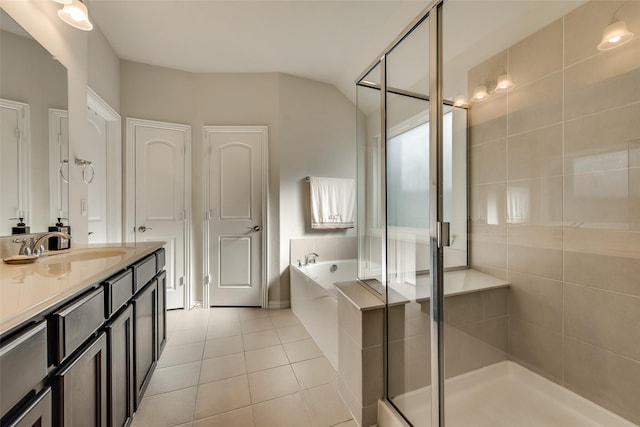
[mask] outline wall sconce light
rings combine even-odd
[[[487,89],[485,85],[478,85],[474,90],[473,95],[471,99],[472,102],[481,102],[486,100],[490,97],[489,96]]]
[[[468,103],[465,96],[461,94],[457,94],[454,98],[453,102],[453,106],[456,107],[467,107],[468,105]]]
[[[90,31],[94,28],[88,17],[88,11],[86,6],[81,0],[52,0],[56,2],[64,5],[64,7],[58,11],[58,17],[66,23],[78,29],[86,31]]]
[[[497,82],[495,89],[496,94],[497,93],[501,93],[505,92],[510,89],[511,89],[515,86],[509,74],[507,73],[503,73],[498,77]]]
[[[623,45],[632,40],[634,33],[630,32],[627,27],[626,22],[618,20],[614,17],[610,24],[603,30],[603,36],[601,41],[597,46],[600,51],[605,51],[616,48]]]

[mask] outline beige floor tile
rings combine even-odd
[[[321,357],[296,363],[291,365],[300,384],[303,389],[306,389],[329,383],[333,381],[337,380],[337,375],[331,363],[323,356]]]
[[[188,344],[199,342],[204,342],[207,334],[207,327],[205,326],[189,329],[177,329],[172,332],[167,342],[167,346],[172,346]]]
[[[344,402],[338,392],[335,383],[331,383],[304,391],[303,394],[311,416],[313,427],[326,427],[333,426],[338,423],[348,421],[352,417]]]
[[[153,396],[146,396],[142,401],[133,419],[132,427],[170,427],[185,423],[190,423],[192,416],[196,397],[197,387],[189,388]]]
[[[191,362],[200,361],[203,357],[203,350],[205,346],[204,342],[195,343],[168,347],[166,347],[161,356],[158,362],[157,368],[162,368]]]
[[[257,403],[294,393],[301,389],[290,365],[288,365],[248,374],[249,380],[249,386],[251,394],[251,403]]]
[[[209,324],[220,322],[224,323],[235,322],[240,322],[240,312],[238,308],[234,307],[218,307],[210,309]]]
[[[283,345],[277,345],[248,351],[245,353],[247,372],[254,372],[279,366],[289,364],[289,361],[282,346]]]
[[[286,315],[293,314],[293,311],[289,308],[285,308],[281,309],[272,309],[268,310],[270,317],[277,317],[282,315]]]
[[[201,309],[195,309],[184,312],[177,320],[174,330],[193,329],[201,327],[206,327],[208,323],[209,319],[209,310]]]
[[[197,397],[195,403],[194,419],[197,420],[218,414],[247,406],[250,404],[249,384],[245,374],[240,376],[199,385],[197,389]]]
[[[192,427],[280,427],[331,426],[354,427],[353,421],[338,393],[335,384],[337,374],[303,326],[290,309],[268,310],[249,308],[216,308],[210,310],[174,311],[168,313],[169,341],[150,383],[140,408],[134,419],[133,427],[161,426]],[[180,408],[176,408],[175,401],[181,402]]]
[[[244,347],[242,337],[241,335],[234,336],[207,341],[204,346],[203,359],[206,359],[224,355],[236,353],[244,351]]]
[[[245,307],[243,308],[237,308],[241,320],[245,320],[262,318],[269,317],[269,310],[259,308],[255,308]]]
[[[304,398],[301,393],[297,393],[258,404],[253,405],[254,421],[256,427],[304,427],[311,426],[311,421],[308,410],[304,402]]]
[[[280,344],[280,340],[275,330],[267,330],[269,331],[264,331],[250,334],[246,334],[242,336],[245,351],[251,350],[259,348],[264,347]]]
[[[201,361],[198,361],[190,363],[156,369],[152,376],[144,396],[150,396],[195,386],[198,384],[198,379],[200,372]]]
[[[357,423],[352,419],[351,420],[341,423],[337,424],[334,426],[332,427],[359,427]]]
[[[300,325],[301,324],[298,318],[290,311],[284,311],[283,313],[277,314],[271,314],[271,318],[272,322],[276,328],[280,328],[288,326]]]
[[[241,321],[242,333],[245,334],[257,332],[274,329],[274,326],[268,314],[266,317],[256,318],[249,319]]]
[[[290,362],[293,363],[318,357],[324,355],[312,338],[308,339],[287,343],[283,345]]]
[[[301,340],[310,338],[310,336],[304,327],[300,323],[300,325],[289,326],[277,329],[278,335],[282,343],[286,343]]]
[[[167,333],[170,334],[181,320],[184,312],[184,310],[168,310],[166,319],[167,323]]]
[[[217,322],[214,324],[209,324],[206,339],[208,341],[216,339],[234,336],[241,335],[242,331],[241,332],[240,322],[232,322]]]
[[[195,421],[192,425],[195,427],[254,427],[253,411],[251,406],[247,406],[242,408],[210,417]]]
[[[241,375],[246,373],[246,368],[244,354],[243,352],[207,359],[202,361],[202,365],[199,383],[201,384]]]

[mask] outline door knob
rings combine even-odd
[[[251,230],[255,232],[257,232],[261,230],[261,226],[257,225],[256,225],[252,227],[247,227]]]
[[[138,229],[139,232],[145,232],[146,230],[150,230],[153,228],[151,227],[147,227],[143,225],[141,226],[139,226]]]

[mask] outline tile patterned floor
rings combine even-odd
[[[337,390],[337,373],[291,310],[266,310],[250,308],[212,308],[188,311],[170,311],[167,316],[169,339],[140,406],[133,420],[132,427],[324,427],[357,427]]]

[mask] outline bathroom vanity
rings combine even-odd
[[[165,252],[161,242],[115,245],[96,245],[81,247],[40,258],[31,265],[0,265],[0,405],[2,426],[128,426],[140,402],[166,341]]]

